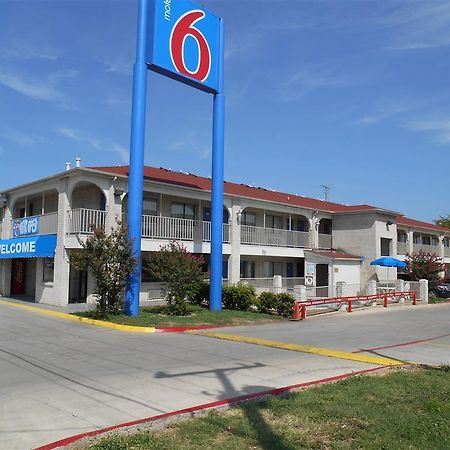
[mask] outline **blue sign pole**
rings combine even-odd
[[[136,60],[133,75],[133,88],[131,134],[128,210],[128,236],[131,242],[133,253],[138,262],[136,269],[129,277],[126,295],[125,313],[133,317],[139,315],[139,304],[140,282],[142,265],[141,252],[141,233],[143,186],[144,155],[147,78],[146,49],[148,6],[148,0],[139,0],[137,47]]]
[[[224,24],[222,18],[220,22],[219,53],[219,71],[218,92],[214,95],[213,118],[213,137],[212,160],[212,188],[211,233],[211,275],[210,298],[210,311],[221,311],[222,307],[222,260],[223,238],[223,201],[224,179],[224,137],[225,115],[224,76]]]

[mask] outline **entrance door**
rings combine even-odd
[[[74,268],[70,265],[69,282],[69,303],[86,303],[87,299],[87,271],[79,271]]]
[[[12,259],[11,278],[11,295],[25,295],[26,291],[26,259]]]
[[[320,291],[320,296],[323,297],[327,297],[328,295],[328,264],[316,264],[316,286],[321,288]]]

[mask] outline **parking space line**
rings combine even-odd
[[[335,358],[349,360],[371,364],[387,366],[395,366],[407,364],[412,364],[405,362],[388,358],[368,355],[325,348],[314,347],[312,346],[288,343],[258,338],[243,336],[217,332],[205,331],[189,331],[188,333],[207,337],[263,346],[304,353],[308,353]]]

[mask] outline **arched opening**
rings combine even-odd
[[[95,228],[105,227],[106,209],[106,198],[102,190],[96,184],[85,182],[78,182],[75,186],[70,195],[69,202],[71,207],[69,225],[69,232],[72,234],[91,234]]]
[[[319,222],[318,230],[319,238],[319,248],[326,249],[332,248],[332,220],[327,218],[322,218]]]

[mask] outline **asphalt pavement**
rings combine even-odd
[[[129,334],[54,318],[6,305],[0,305],[0,449],[30,449],[72,435],[200,404],[320,379],[375,367],[371,364],[355,361],[188,334]],[[273,340],[355,352],[363,350],[367,353],[410,361],[437,364],[450,363],[450,304],[413,307],[409,305],[309,318],[302,322],[288,322],[266,325],[219,329],[239,336],[255,336]],[[407,343],[418,340],[423,342],[412,344]]]

